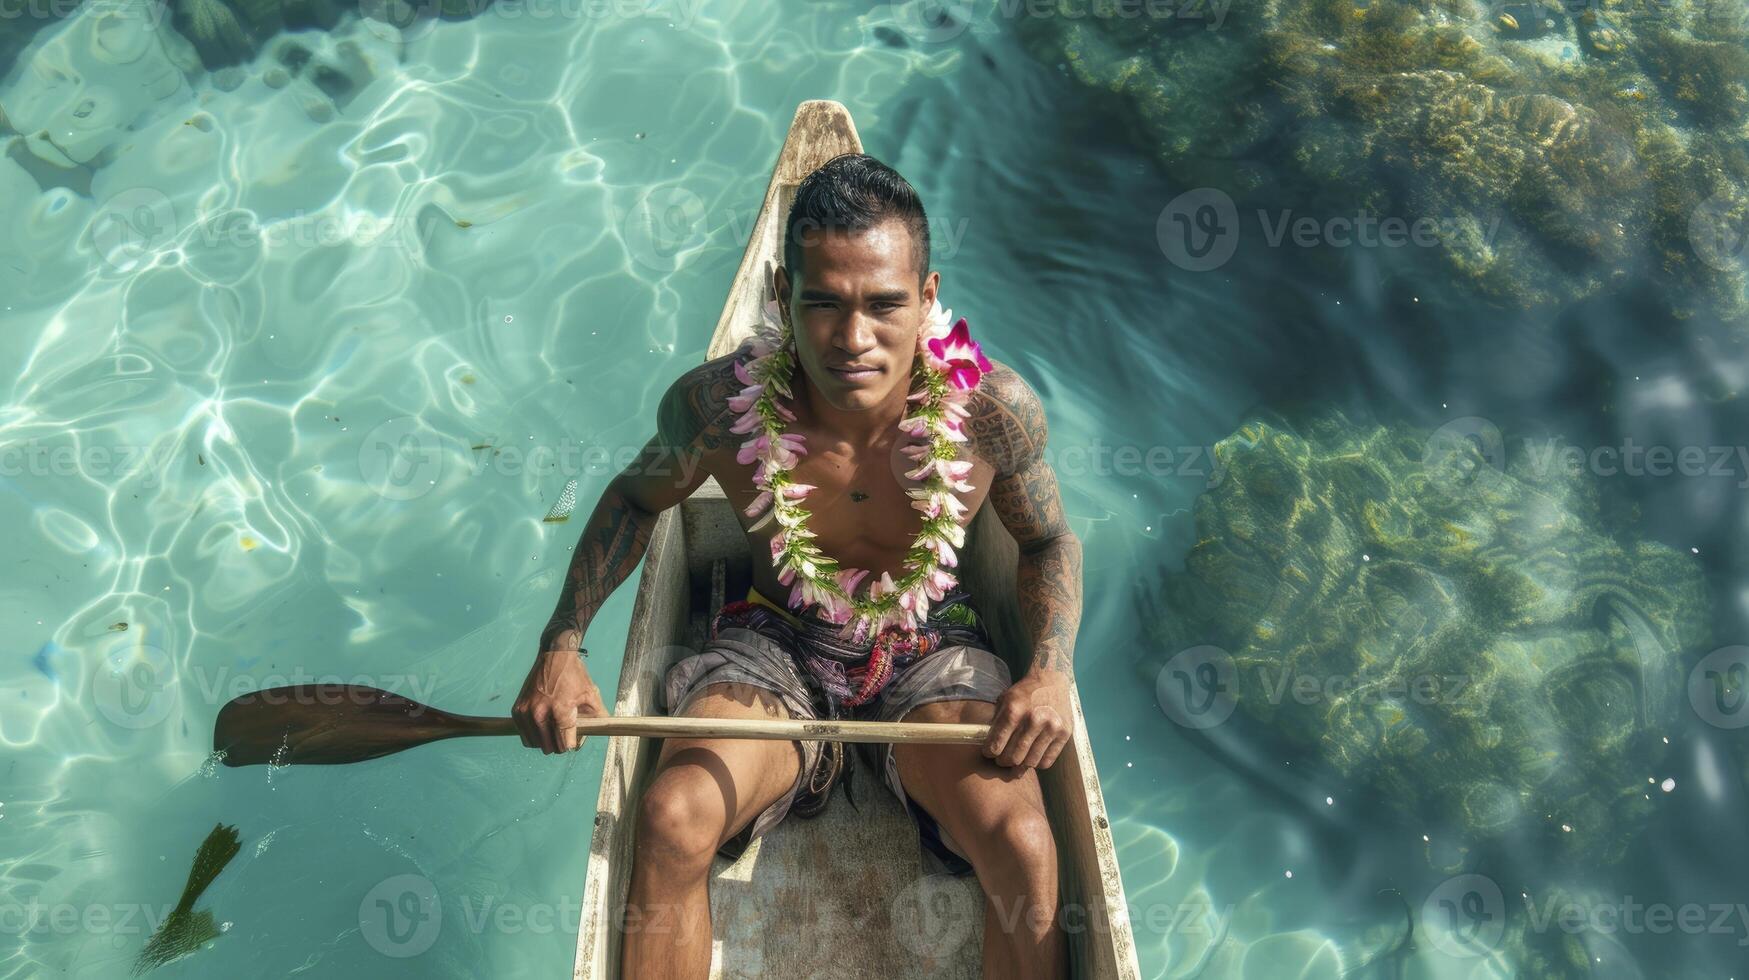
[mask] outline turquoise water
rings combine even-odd
[[[702,355],[790,115],[802,99],[833,98],[850,107],[868,149],[910,177],[930,207],[943,300],[1045,397],[1067,510],[1086,548],[1086,605],[1078,656],[1081,691],[1115,829],[1145,977],[1505,976],[1515,967],[1404,933],[1448,873],[1429,868],[1420,832],[1374,813],[1363,797],[1263,753],[1237,762],[1163,717],[1150,686],[1152,596],[1196,539],[1190,506],[1213,479],[1209,451],[1254,409],[1312,402],[1434,426],[1473,414],[1604,444],[1676,427],[1714,443],[1743,432],[1741,325],[1668,322],[1606,304],[1509,316],[1416,298],[1392,249],[1244,249],[1217,271],[1193,274],[1163,258],[1155,220],[1180,192],[1129,134],[1122,115],[985,20],[930,44],[919,7],[831,3],[655,6],[640,14],[500,12],[398,32],[348,16],[334,31],[281,34],[254,62],[208,74],[122,2],[45,30],[0,87],[13,152],[0,161],[1,518],[13,533],[0,568],[0,741],[0,977],[123,975],[214,821],[238,825],[244,851],[204,897],[226,932],[159,976],[558,976],[569,967],[603,745],[554,761],[503,739],[445,746],[358,767],[218,770],[207,756],[217,706],[246,689],[323,678],[383,686],[461,713],[506,713],[516,693],[580,526],[540,521],[573,477],[581,511],[645,437],[661,390]],[[1651,776],[1676,782],[1630,860],[1591,876],[1616,895],[1671,905],[1737,903],[1748,864],[1740,779],[1717,786],[1722,744],[1694,738]],[[1702,553],[1723,646],[1749,616],[1745,494],[1733,481],[1615,480],[1656,541]],[[1600,934],[1586,940],[1595,976],[1741,977],[1749,922],[1699,932]],[[628,586],[598,616],[588,635],[596,681],[611,693],[632,599]],[[1115,447],[1166,448],[1172,463],[1137,467]]]

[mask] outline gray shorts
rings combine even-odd
[[[683,715],[694,699],[713,683],[739,683],[775,693],[793,718],[817,718],[807,681],[788,651],[774,637],[746,628],[728,627],[706,643],[702,652],[681,659],[668,669],[663,687],[664,704],[670,715]],[[973,700],[993,703],[1012,682],[1007,664],[991,651],[968,645],[946,646],[918,659],[895,676],[873,701],[857,710],[856,718],[895,722],[920,705],[943,700]],[[857,743],[857,749],[916,820],[927,843],[932,834],[951,852],[963,858],[966,853],[904,792],[890,743]],[[759,837],[783,820],[819,758],[821,741],[799,741],[803,758],[795,786],[754,818],[750,836]]]

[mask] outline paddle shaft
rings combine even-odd
[[[818,740],[842,742],[983,744],[989,737],[989,726],[980,724],[924,723],[790,719],[739,719],[681,716],[578,718],[577,736],[620,735],[665,738],[732,738],[778,740]],[[511,718],[470,718],[470,730],[459,734],[498,735],[519,734]]]

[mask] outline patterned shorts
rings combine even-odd
[[[738,683],[774,693],[794,719],[819,717],[809,683],[780,637],[745,628],[728,627],[706,643],[702,652],[680,659],[667,672],[663,689],[665,707],[671,715],[684,715],[691,702],[713,684]],[[993,651],[968,644],[946,646],[918,659],[895,675],[873,700],[846,716],[861,720],[898,721],[919,705],[946,700],[974,700],[994,703],[1011,682],[1009,667]],[[874,769],[917,823],[928,864],[960,873],[970,869],[963,850],[932,817],[904,793],[891,743],[855,743],[864,763]],[[764,834],[784,819],[819,763],[824,742],[798,741],[802,758],[797,780],[789,792],[758,814],[739,842]],[[724,856],[738,855],[739,847],[726,851]]]

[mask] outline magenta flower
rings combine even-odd
[[[960,389],[967,390],[975,388],[983,374],[993,371],[993,365],[982,353],[980,345],[970,337],[966,319],[962,317],[958,320],[945,338],[934,338],[928,341],[928,347],[931,353],[944,364],[943,370],[951,384]]]

